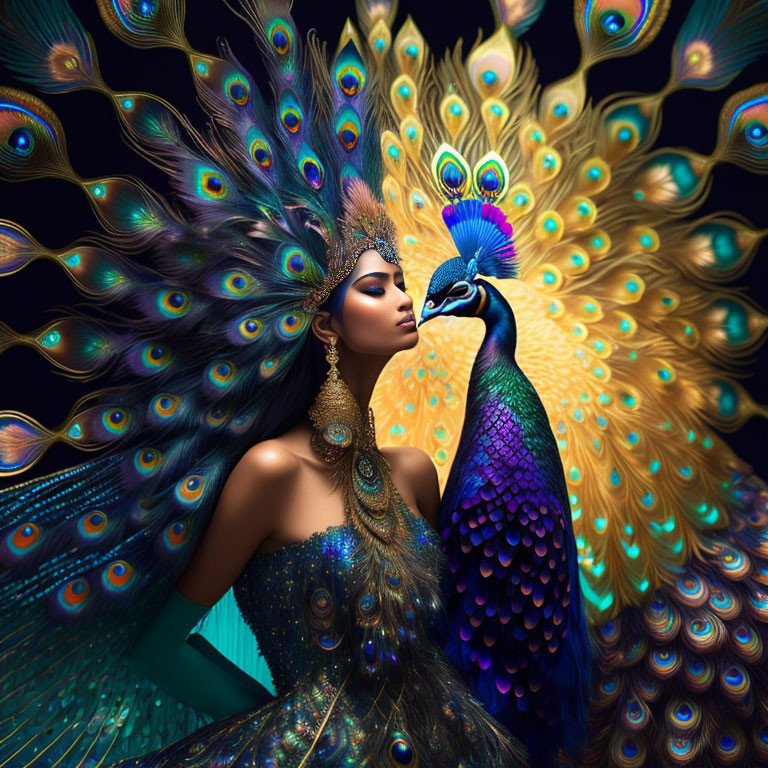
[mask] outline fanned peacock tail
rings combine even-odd
[[[464,56],[459,47],[434,65],[424,38],[410,18],[395,32],[386,6],[372,6],[363,26],[389,77],[389,130],[383,132],[384,198],[401,234],[408,277],[417,305],[434,270],[456,254],[441,215],[444,183],[482,185],[492,153],[499,156],[509,177],[509,192],[497,204],[513,225],[520,279],[494,283],[513,306],[518,332],[516,358],[546,407],[565,471],[578,550],[581,582],[599,655],[588,763],[626,766],[765,762],[768,734],[762,649],[765,642],[765,490],[758,478],[743,479],[744,465],[715,430],[730,432],[752,415],[768,415],[737,382],[739,362],[762,343],[767,317],[738,290],[725,285],[745,271],[765,234],[733,211],[690,218],[707,197],[715,165],[726,161],[761,174],[766,171],[768,85],[762,83],[730,96],[721,110],[717,144],[709,157],[681,148],[653,149],[666,96],[682,88],[722,89],[766,48],[768,3],[694,3],[675,41],[669,83],[657,94],[618,93],[595,105],[586,101],[586,72],[595,61],[637,53],[652,42],[667,14],[668,2],[575,3],[575,19],[583,56],[575,74],[540,90],[530,50],[515,38],[536,19],[542,4],[498,2],[496,32]],[[435,459],[444,483],[458,444],[468,375],[482,332],[459,317],[425,325],[420,346],[393,359],[380,380],[373,405],[387,440],[421,446]],[[435,184],[429,171],[445,174]]]
[[[67,376],[91,381],[108,375],[109,386],[94,390],[75,404],[64,423],[53,429],[19,412],[0,411],[0,474],[27,472],[55,440],[102,454],[93,461],[18,485],[0,493],[0,597],[3,607],[0,761],[27,765],[96,764],[161,746],[196,728],[206,716],[168,698],[115,663],[159,606],[181,573],[232,465],[250,445],[282,426],[274,419],[275,401],[297,391],[292,365],[307,339],[309,315],[302,307],[308,295],[322,284],[329,238],[335,230],[347,180],[361,177],[375,190],[380,188],[375,71],[354,27],[347,25],[331,62],[314,40],[304,49],[285,2],[244,2],[242,16],[252,28],[266,64],[274,99],[265,100],[250,75],[223,43],[217,57],[192,50],[183,33],[183,2],[100,2],[99,11],[112,32],[133,47],[171,46],[187,56],[198,95],[212,122],[203,136],[167,101],[143,92],[113,92],[102,79],[91,39],[65,0],[10,1],[2,7],[2,57],[21,80],[49,94],[91,88],[110,99],[128,143],[167,173],[178,200],[173,206],[133,176],[80,177],[68,160],[63,130],[55,114],[35,95],[9,87],[0,88],[0,177],[11,182],[50,176],[69,180],[84,192],[105,234],[54,252],[13,222],[0,222],[0,275],[11,275],[37,258],[56,262],[93,306],[86,312],[74,311],[26,335],[0,324],[0,352],[16,343],[31,346]]]

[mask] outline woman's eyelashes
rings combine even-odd
[[[383,296],[386,292],[386,287],[379,285],[366,285],[360,289],[364,294],[372,296]],[[406,290],[405,281],[401,281],[396,283],[394,286],[404,293]]]

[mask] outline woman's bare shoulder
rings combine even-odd
[[[410,446],[391,446],[380,449],[390,463],[394,479],[398,487],[402,486],[408,488],[408,495],[415,499],[421,514],[432,526],[436,528],[440,499],[439,482],[436,468],[430,457],[423,450]]]
[[[273,438],[256,443],[248,449],[241,460],[254,475],[254,479],[271,481],[290,476],[299,466],[300,462],[298,457],[278,438]]]
[[[401,467],[410,469],[416,475],[424,473],[425,474],[436,473],[435,467],[430,457],[422,450],[418,448],[410,446],[387,446],[380,449],[393,466],[396,464]]]

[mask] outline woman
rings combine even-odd
[[[7,574],[0,585],[8,646],[2,648],[9,671],[0,705],[10,736],[0,743],[0,759],[66,764],[200,765],[319,766],[377,764],[494,767],[524,765],[519,745],[471,694],[436,642],[444,559],[435,526],[439,496],[435,469],[424,454],[411,449],[378,450],[368,399],[389,357],[418,343],[412,303],[405,291],[394,224],[371,191],[383,188],[375,72],[356,33],[347,31],[331,64],[314,44],[306,61],[289,14],[249,5],[276,95],[272,116],[250,76],[226,49],[222,59],[189,52],[198,93],[215,121],[217,135],[204,139],[166,102],[141,92],[117,96],[118,114],[131,139],[168,172],[191,213],[184,220],[158,196],[131,178],[107,177],[81,185],[115,241],[126,249],[145,247],[158,259],[153,271],[105,246],[75,248],[62,263],[83,293],[128,302],[138,315],[111,327],[73,315],[40,335],[40,350],[56,366],[93,376],[113,361],[131,385],[96,391],[78,403],[62,429],[53,432],[18,412],[0,413],[0,471],[24,472],[57,438],[85,448],[107,448],[106,457],[13,487],[2,497],[2,564]],[[58,90],[102,83],[90,39],[69,7],[58,2],[55,9],[15,5],[4,22],[14,26],[8,47],[30,63],[52,55]],[[21,91],[2,89],[0,169],[8,179],[74,175],[65,154],[62,126],[43,102]],[[256,633],[276,685],[275,698],[197,636],[184,640],[197,621],[233,584],[242,615]],[[149,3],[124,7],[104,2],[99,8],[112,29],[134,45],[182,36],[177,17]],[[7,237],[11,250],[22,245],[31,237],[16,227]],[[29,14],[47,18],[46,34],[27,23]],[[215,721],[199,728],[204,713]]]
[[[418,337],[413,309],[397,259],[393,227],[364,184],[351,184],[343,229],[345,245],[341,269],[331,269],[319,296],[330,294],[313,317],[311,345],[322,344],[329,352],[330,372],[307,414],[288,431],[252,446],[242,457],[227,480],[210,523],[174,593],[129,654],[132,666],[175,696],[218,718],[214,724],[129,765],[206,764],[224,749],[239,754],[232,764],[278,764],[294,758],[303,765],[360,764],[387,760],[396,765],[523,765],[521,751],[507,730],[485,712],[447,662],[431,633],[441,607],[437,584],[444,560],[434,528],[439,504],[438,476],[428,456],[414,448],[378,450],[367,406],[378,375],[393,353],[416,346]],[[278,696],[269,702],[265,688],[237,672],[209,647],[184,645],[184,635],[234,583],[238,603],[270,665]]]

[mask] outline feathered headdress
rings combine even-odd
[[[382,258],[391,263],[398,263],[397,235],[394,223],[387,213],[383,205],[376,200],[370,188],[361,179],[352,179],[346,186],[343,203],[344,215],[329,249],[327,270],[322,284],[318,289],[307,296],[304,306],[307,311],[313,311],[327,299],[335,288],[343,282],[353,270],[359,257],[364,251],[372,249],[378,251]]]

